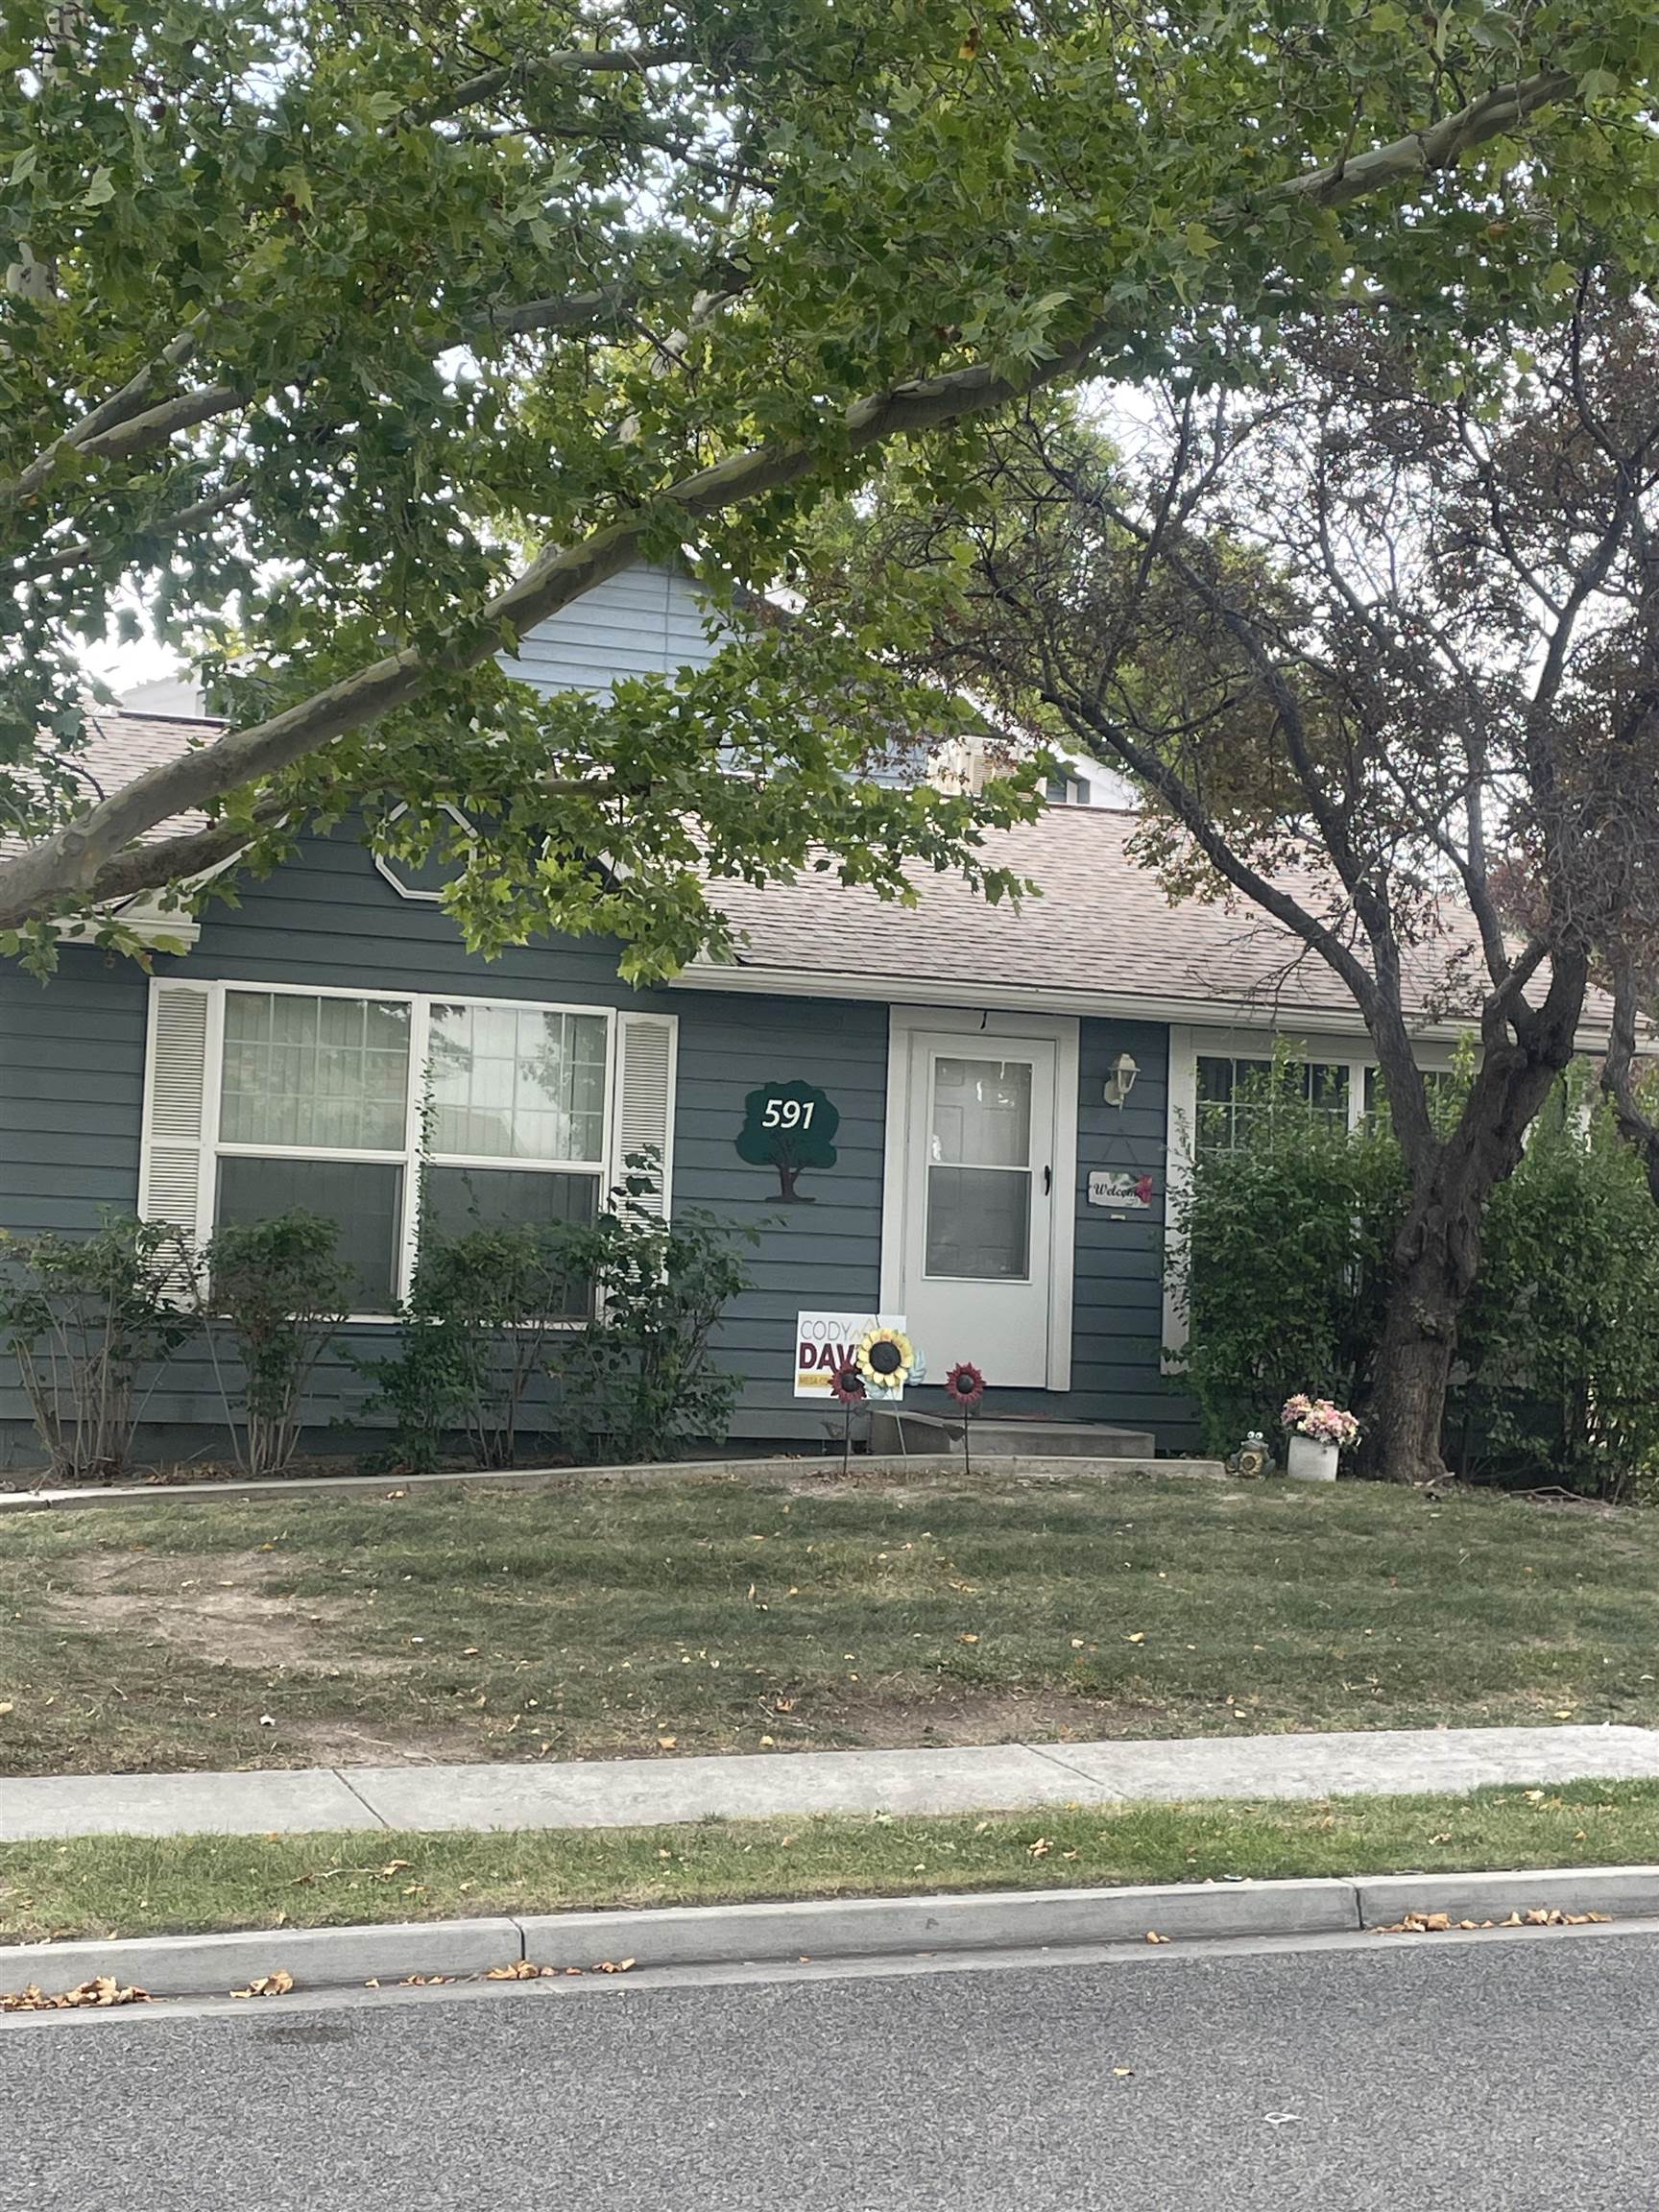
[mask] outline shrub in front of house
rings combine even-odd
[[[694,1440],[723,1441],[741,1380],[714,1364],[711,1336],[724,1310],[748,1284],[739,1247],[756,1237],[691,1207],[665,1221],[640,1201],[656,1164],[640,1155],[594,1219],[502,1228],[482,1225],[461,1236],[423,1242],[409,1299],[398,1315],[399,1346],[391,1358],[362,1363],[377,1384],[373,1407],[391,1410],[396,1427],[389,1450],[375,1456],[411,1471],[429,1469],[459,1442],[479,1467],[511,1467],[518,1456],[529,1407],[578,1464],[663,1458]]]
[[[1622,1501],[1659,1474],[1659,1217],[1642,1164],[1619,1136],[1608,1108],[1599,1101],[1585,1119],[1563,1105],[1536,1124],[1522,1166],[1492,1196],[1477,1284],[1465,1317],[1459,1372],[1449,1421],[1449,1445],[1460,1466],[1513,1484],[1555,1480],[1577,1491]]]
[[[1178,1286],[1190,1323],[1180,1378],[1199,1406],[1208,1450],[1231,1453],[1250,1430],[1272,1432],[1284,1403],[1299,1391],[1350,1406],[1361,1397],[1382,1324],[1387,1255],[1406,1189],[1404,1164],[1387,1130],[1373,1120],[1352,1133],[1344,1122],[1310,1113],[1293,1070],[1282,1065],[1249,1080],[1226,1147],[1199,1136],[1190,1185],[1174,1216],[1185,1240]]]
[[[390,1409],[395,1421],[394,1438],[384,1457],[412,1473],[434,1469],[455,1441],[462,1442],[476,1467],[506,1468],[516,1463],[526,1398],[547,1365],[551,1340],[591,1312],[591,1300],[563,1225],[536,1226],[477,1226],[460,1236],[423,1240],[409,1297],[398,1313],[398,1349],[390,1358],[361,1362],[377,1386],[370,1409]]]
[[[669,1457],[692,1441],[723,1441],[741,1384],[740,1377],[715,1365],[712,1335],[725,1310],[750,1285],[741,1248],[758,1241],[758,1228],[734,1226],[699,1208],[683,1208],[664,1220],[637,1202],[641,1179],[653,1169],[649,1159],[629,1157],[628,1177],[593,1223],[566,1231],[567,1250],[593,1297],[592,1317],[561,1345],[555,1381],[562,1435],[578,1461],[621,1463]]]
[[[1584,1076],[1576,1070],[1536,1124],[1520,1166],[1495,1192],[1486,1216],[1477,1286],[1463,1315],[1444,1445],[1449,1463],[1470,1478],[1524,1487],[1556,1482],[1585,1494],[1623,1499],[1659,1470],[1659,1216],[1641,1168],[1599,1104],[1587,1108]],[[1315,1115],[1264,1074],[1259,1111],[1242,1117],[1228,1147],[1199,1143],[1190,1190],[1178,1216],[1187,1239],[1181,1285],[1190,1319],[1182,1380],[1198,1403],[1210,1450],[1232,1451],[1248,1429],[1268,1429],[1285,1398],[1297,1390],[1363,1406],[1380,1332],[1389,1253],[1405,1201],[1405,1170],[1383,1110],[1355,1128]],[[1435,1110],[1455,1112],[1455,1091],[1447,1091]]]
[[[301,1440],[306,1390],[316,1367],[350,1310],[354,1270],[339,1256],[337,1224],[301,1209],[270,1218],[221,1224],[192,1263],[193,1307],[203,1325],[237,1465],[252,1478],[280,1474],[293,1460]]]
[[[162,1370],[192,1326],[178,1305],[181,1247],[173,1230],[128,1216],[108,1216],[90,1237],[0,1235],[0,1335],[14,1358],[53,1479],[63,1483],[117,1479],[132,1467],[134,1431]]]

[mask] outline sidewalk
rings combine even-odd
[[[256,1834],[382,1828],[429,1831],[621,1827],[726,1818],[803,1818],[822,1813],[925,1815],[1020,1810],[1044,1805],[1459,1791],[1488,1785],[1537,1786],[1583,1779],[1659,1778],[1659,1730],[1612,1725],[1310,1734],[1162,1742],[1111,1742],[519,1765],[473,1765],[0,1779],[0,1842],[88,1835]]]

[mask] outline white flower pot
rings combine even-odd
[[[1299,1432],[1292,1432],[1288,1440],[1286,1472],[1289,1478],[1309,1481],[1335,1481],[1340,1448],[1334,1443],[1323,1441]]]

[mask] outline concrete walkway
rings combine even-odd
[[[1534,1786],[1573,1780],[1659,1776],[1659,1730],[1609,1725],[1286,1735],[1167,1742],[1106,1742],[522,1765],[421,1766],[0,1780],[0,1841],[106,1834],[255,1834],[381,1828],[435,1831],[613,1827],[691,1821],[710,1816],[800,1818],[826,1813],[923,1815],[1018,1810],[1046,1805],[1463,1791],[1489,1784]]]

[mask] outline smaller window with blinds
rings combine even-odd
[[[302,1208],[335,1222],[355,1281],[353,1311],[364,1318],[390,1314],[407,1292],[421,1236],[459,1237],[474,1227],[589,1221],[596,1214],[630,1144],[669,1157],[676,1027],[672,1017],[396,993],[366,994],[156,980],[140,1195],[144,1213],[204,1238],[218,1222],[257,1220]],[[666,1170],[655,1188],[656,1210],[666,1210]]]
[[[1291,1110],[1346,1128],[1349,1118],[1350,1067],[1345,1063],[1293,1061],[1282,1064],[1277,1081],[1271,1059],[1200,1054],[1197,1058],[1197,1149],[1210,1154],[1236,1149],[1261,1121]]]

